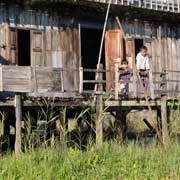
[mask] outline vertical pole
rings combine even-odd
[[[103,86],[101,82],[100,84],[98,84],[97,88],[99,92],[97,95],[96,104],[96,144],[99,146],[101,146],[103,141],[103,95],[102,97]],[[102,81],[103,80],[103,76],[102,72],[97,72],[99,73],[98,76],[97,75],[99,81]],[[97,70],[102,70],[104,65],[100,64],[100,68]]]
[[[79,43],[79,58],[80,66],[82,66],[82,56],[80,55],[82,55],[81,42],[81,24],[79,24],[78,27]]]
[[[162,96],[161,101],[161,112],[162,128],[162,134],[163,144],[167,144],[168,143],[170,139],[169,140],[168,126],[167,111],[167,98],[166,96]]]
[[[118,141],[118,142],[122,143],[120,142],[125,142],[126,138],[127,129],[127,125],[126,118],[127,114],[124,110],[120,110],[116,112],[116,115],[115,119],[116,117],[116,122],[118,133],[117,137]]]
[[[15,109],[16,125],[16,129],[15,144],[15,154],[18,155],[21,153],[21,129],[22,113],[22,107],[21,96],[20,94],[16,94],[15,97]]]
[[[119,66],[119,62],[115,62],[115,99],[118,100],[118,95],[119,93],[118,94],[119,90],[119,74],[118,70]]]
[[[137,90],[137,77],[135,68],[133,68],[133,97],[136,98],[138,97]]]
[[[60,113],[60,143],[63,150],[65,150],[66,146],[66,134],[68,124],[67,126],[68,123],[67,120],[67,111],[66,113],[67,109],[65,108],[63,108]]]
[[[83,67],[80,67],[79,70],[79,93],[81,94],[83,91]]]

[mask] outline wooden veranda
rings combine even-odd
[[[144,108],[161,109],[162,129],[162,134],[164,143],[168,138],[168,124],[167,115],[168,107],[172,105],[173,101],[174,106],[178,106],[180,80],[170,78],[169,74],[174,73],[177,77],[180,72],[167,70],[163,70],[163,72],[151,72],[151,85],[147,92],[148,102],[142,89],[136,73],[134,70],[130,70],[131,76],[130,80],[128,81],[129,85],[129,90],[125,97],[119,93],[119,74],[122,73],[118,70],[114,71],[114,82],[108,82],[103,78],[105,73],[111,73],[107,70],[103,70],[102,65],[100,70],[92,69],[85,69],[81,67],[78,69],[69,69],[46,67],[31,67],[9,66],[2,65],[0,68],[0,89],[2,93],[8,92],[15,93],[11,97],[7,96],[1,96],[0,107],[15,107],[16,119],[16,145],[15,145],[17,153],[20,152],[21,136],[18,134],[21,134],[22,107],[29,107],[34,108],[40,106],[45,106],[43,99],[49,98],[53,98],[53,106],[60,107],[74,108],[87,107],[94,107],[96,110],[96,140],[97,144],[101,144],[103,139],[103,134],[102,123],[103,125],[102,115],[105,111],[118,114],[122,111],[125,112],[129,112],[136,109],[139,110]],[[75,85],[76,89],[64,89],[64,84],[66,81],[66,73],[70,72],[79,76],[79,84]],[[83,74],[86,73],[98,73],[98,80],[85,80]],[[98,86],[97,91],[84,89],[84,84],[88,84],[91,83]],[[110,91],[106,90],[106,83],[113,83],[115,88]],[[171,87],[177,87],[174,92]],[[122,117],[115,117],[120,119]]]

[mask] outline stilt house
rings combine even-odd
[[[57,106],[75,107],[78,108],[84,105],[91,105],[96,99],[96,140],[97,144],[101,144],[103,139],[103,124],[101,116],[104,112],[103,107],[108,107],[108,110],[122,126],[123,138],[126,133],[126,116],[129,111],[135,108],[148,107],[151,114],[153,108],[160,112],[162,123],[162,138],[165,143],[168,139],[167,97],[171,100],[179,97],[180,91],[180,21],[180,0],[111,0],[111,5],[106,24],[105,18],[108,11],[109,0],[0,0],[0,7],[0,107],[7,107],[11,108],[15,106],[15,111],[16,121],[6,120],[4,127],[4,135],[10,136],[10,125],[15,126],[15,151],[17,154],[21,152],[21,135],[22,107],[33,107],[37,108],[39,104],[33,100],[37,97],[41,99],[49,97],[57,98]],[[147,46],[151,64],[150,79],[150,88],[145,92],[138,77],[135,66],[137,53],[142,45]],[[119,67],[123,59],[128,59],[131,76],[129,80],[129,86],[128,93],[122,97],[119,93]],[[62,127],[65,127],[65,119],[60,114],[60,122]],[[62,141],[65,136],[64,131],[60,131]],[[159,138],[158,128],[154,127],[155,131]],[[20,94],[23,94],[24,98],[22,103]],[[149,101],[148,97],[153,97],[155,100]]]

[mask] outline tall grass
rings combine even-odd
[[[59,147],[56,147],[48,149],[40,149],[23,154],[17,159],[12,155],[7,156],[0,159],[0,179],[5,180],[9,179],[14,180],[59,180],[63,179],[66,180],[87,180],[85,179],[94,180],[94,179],[101,180],[122,180],[164,180],[168,179],[176,180],[180,180],[180,146],[175,143],[166,149],[159,147],[155,144],[148,148],[146,147],[140,147],[132,143],[127,146],[121,146],[114,144],[109,144],[105,143],[101,149],[92,146],[86,151],[81,151],[77,149],[69,148],[65,154],[60,151]]]
[[[70,144],[70,146],[64,150],[61,148],[61,144],[55,143],[55,139],[53,135],[48,139],[45,137],[43,141],[37,135],[32,124],[33,121],[41,120],[45,120],[48,126],[55,121],[59,121],[60,118],[66,119],[66,113],[67,109],[65,108],[58,109],[53,106],[53,101],[51,104],[45,100],[46,108],[40,106],[40,110],[36,112],[36,116],[32,116],[28,111],[24,116],[25,126],[25,133],[23,137],[24,152],[21,156],[15,157],[13,153],[1,157],[0,162],[0,180],[78,180],[127,180],[180,180],[180,146],[176,141],[167,147],[161,147],[157,145],[157,141],[155,140],[149,145],[141,143],[141,145],[131,142],[125,145],[120,145],[116,139],[110,143],[104,143],[101,148],[95,146],[93,137],[89,136],[85,150],[80,150],[83,146],[83,141],[82,137],[87,134],[81,130],[85,127],[83,123],[80,123],[75,134],[75,142],[73,142],[68,138],[69,132],[61,123],[59,127],[60,131],[64,133],[66,144]],[[79,122],[85,114],[90,113],[91,119],[95,119],[94,114],[91,109],[85,109],[75,115],[74,121]],[[94,134],[94,126],[87,121],[86,124],[90,128]],[[112,132],[116,131],[116,125],[112,123],[110,126]],[[178,108],[177,114],[173,114],[172,118],[176,115],[178,120],[179,112]],[[170,124],[170,129],[174,129],[175,124]],[[0,115],[5,119],[5,114]],[[59,116],[61,111],[61,117]],[[62,140],[62,136],[59,140]]]

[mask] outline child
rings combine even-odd
[[[138,70],[140,76],[143,83],[143,85],[147,91],[148,84],[149,74],[150,68],[150,64],[149,60],[150,61],[148,56],[147,53],[148,50],[146,46],[142,46],[140,49],[140,51],[137,55],[136,60],[137,71]]]
[[[130,74],[128,66],[128,62],[125,58],[123,61],[122,59],[121,66],[119,68],[120,73],[119,77],[120,87],[120,93],[124,95],[127,94],[129,86],[128,85],[128,81],[130,78]]]

